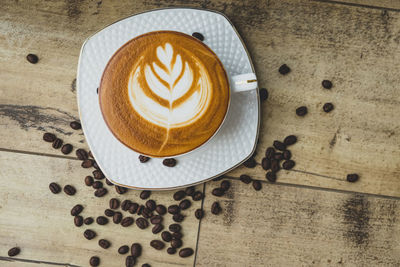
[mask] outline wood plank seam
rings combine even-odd
[[[76,267],[80,267],[82,266],[66,263],[62,263],[46,261],[41,261],[26,259],[20,258],[16,258],[6,257],[0,256],[0,261],[14,262],[13,261],[32,263],[35,264],[42,264],[58,266]]]
[[[364,8],[382,10],[389,11],[400,12],[400,9],[392,8],[388,8],[376,6],[362,4],[354,3],[343,2],[331,0],[311,0],[315,2],[326,3],[335,4],[356,7]]]
[[[199,220],[198,229],[196,244],[194,255],[194,258],[193,267],[197,266],[196,265],[197,254],[199,241],[200,233],[201,222],[203,218],[202,218]],[[201,201],[201,205],[200,209],[204,211],[203,205],[204,206],[205,193],[206,187],[206,183],[204,183],[203,186],[203,196],[204,196]]]
[[[32,155],[49,157],[66,159],[71,160],[80,160],[76,157],[61,155],[57,155],[45,153],[36,152],[19,150],[3,148],[0,148],[0,151],[8,152],[13,153],[25,154]]]

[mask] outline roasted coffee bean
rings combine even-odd
[[[104,249],[106,249],[110,247],[111,245],[111,244],[108,240],[104,239],[100,239],[98,242],[99,246],[103,248]]]
[[[156,202],[153,200],[147,200],[145,204],[147,208],[151,211],[154,211],[156,208]]]
[[[240,179],[243,183],[247,184],[251,183],[252,179],[250,176],[243,174],[241,176],[240,174]]]
[[[138,243],[133,243],[131,246],[131,255],[136,258],[140,257],[142,253],[142,246]]]
[[[200,220],[201,219],[202,219],[204,215],[204,211],[201,209],[197,209],[195,212],[195,217]]]
[[[94,178],[98,180],[104,179],[105,177],[102,171],[100,170],[94,170],[92,173]]]
[[[112,198],[111,200],[110,198],[109,205],[110,209],[118,209],[120,205],[120,203],[118,199],[114,198]]]
[[[63,189],[66,194],[71,196],[74,195],[75,195],[76,191],[76,190],[73,186],[69,185],[64,186],[64,189]]]
[[[218,202],[214,202],[211,207],[211,213],[216,215],[220,213],[221,212],[221,208]]]
[[[87,159],[83,161],[81,165],[82,168],[89,168],[93,166],[93,160],[91,159]]]
[[[105,181],[108,186],[114,186],[114,185],[111,181],[106,178]]]
[[[191,186],[185,189],[185,194],[188,196],[193,196],[193,195],[195,192],[195,187],[193,186]]]
[[[225,177],[223,175],[212,179],[212,181],[219,181],[223,179]]]
[[[137,210],[137,214],[140,215],[141,215],[145,207],[143,206],[145,205],[140,205]]]
[[[171,243],[171,247],[175,248],[179,248],[182,247],[183,244],[181,239],[172,239]]]
[[[169,231],[171,232],[175,232],[173,233],[177,232],[180,232],[181,230],[181,225],[179,224],[175,224],[177,223],[169,225]]]
[[[66,144],[62,146],[61,151],[63,154],[67,154],[71,153],[71,152],[73,148],[71,144]]]
[[[144,200],[150,197],[151,193],[151,191],[145,190],[141,192],[140,197],[140,198]]]
[[[145,218],[147,218],[147,219],[152,217],[153,215],[152,211],[147,208],[144,208],[142,212],[142,216]]]
[[[276,173],[277,172],[281,169],[280,168],[279,161],[277,160],[272,160],[271,163],[271,171]]]
[[[250,158],[246,160],[243,164],[245,167],[250,168],[254,168],[256,165],[256,160],[252,157],[250,157]]]
[[[327,113],[332,111],[334,109],[334,105],[331,103],[325,103],[323,106],[323,111]]]
[[[115,189],[118,194],[123,194],[127,192],[128,190],[127,188],[116,185],[115,184]]]
[[[268,159],[273,159],[275,154],[275,148],[271,147],[270,148],[269,146],[265,152],[265,157]]]
[[[128,267],[133,267],[135,265],[136,261],[134,257],[132,256],[127,256],[125,262],[125,266]]]
[[[95,191],[94,195],[97,197],[102,197],[108,193],[108,190],[107,189],[103,187],[104,188],[100,188]]]
[[[82,211],[83,210],[83,206],[79,204],[76,205],[72,208],[70,213],[71,213],[72,216],[76,216],[79,215]]]
[[[197,191],[193,194],[192,198],[194,201],[198,201],[203,199],[204,197],[203,193],[199,191]]]
[[[184,220],[184,216],[181,214],[174,214],[172,218],[174,220],[172,221],[178,222],[182,222]]]
[[[301,106],[300,108],[299,106],[296,110],[296,115],[301,116],[305,116],[308,112],[308,110],[306,106]]]
[[[184,248],[179,251],[179,256],[183,258],[188,257],[192,255],[193,255],[194,252],[193,249],[189,248]]]
[[[253,188],[257,191],[258,191],[262,189],[262,185],[260,181],[256,180],[253,180],[253,184],[252,182]]]
[[[156,212],[161,215],[167,214],[166,213],[167,211],[165,206],[160,204],[156,206]]]
[[[263,169],[265,170],[269,170],[271,167],[271,160],[267,158],[263,158],[261,164]]]
[[[186,195],[185,191],[181,190],[178,191],[173,194],[173,198],[175,201],[179,201],[183,199]]]
[[[191,201],[187,199],[183,200],[179,203],[179,206],[181,210],[185,210],[191,207]]]
[[[272,158],[279,161],[283,159],[283,153],[279,152],[278,152],[274,154],[274,158]]]
[[[168,167],[172,167],[176,166],[177,161],[173,158],[168,158],[163,160],[163,165]]]
[[[94,159],[93,155],[91,151],[89,151],[88,154],[89,157],[93,159]]]
[[[58,149],[62,146],[63,142],[61,139],[57,138],[53,141],[52,146],[54,149]]]
[[[355,182],[359,179],[359,175],[354,173],[355,174],[348,174],[346,178],[348,182]]]
[[[288,74],[291,70],[286,64],[284,64],[280,66],[279,70],[278,70],[280,74],[284,75]]]
[[[121,209],[125,211],[127,211],[132,203],[130,200],[126,200],[122,201],[121,205]]]
[[[99,181],[95,181],[92,186],[94,189],[98,189],[103,187],[103,183]]]
[[[131,217],[126,217],[122,219],[121,224],[123,227],[127,227],[132,225],[134,223],[134,219]]]
[[[74,218],[74,222],[75,226],[79,227],[83,225],[83,217],[81,216],[75,216]]]
[[[129,246],[125,245],[121,246],[118,250],[118,253],[122,255],[128,253],[129,251]]]
[[[150,242],[150,246],[156,249],[156,250],[160,250],[164,248],[165,245],[163,241],[159,240],[153,240]]]
[[[53,182],[49,184],[49,187],[50,191],[54,194],[59,194],[57,193],[61,192],[61,188],[57,183]]]
[[[135,214],[137,211],[139,207],[139,204],[135,203],[130,203],[128,210],[130,214]]]
[[[114,211],[110,209],[106,209],[104,212],[104,214],[108,217],[113,217],[115,213]]]
[[[266,178],[269,182],[274,183],[276,182],[277,176],[276,178],[276,173],[271,171],[266,173]]]
[[[86,176],[85,179],[85,184],[88,186],[92,186],[94,182],[93,177],[91,176]]]
[[[72,121],[70,124],[70,127],[75,130],[77,130],[81,129],[81,125],[80,122],[76,121]]]
[[[166,242],[170,242],[172,239],[171,233],[167,231],[163,231],[161,234],[161,238]]]
[[[286,137],[285,138],[283,143],[287,146],[295,144],[297,141],[297,137],[294,135],[290,135]]]
[[[20,252],[20,248],[18,247],[14,247],[10,249],[9,248],[8,255],[9,257],[13,257],[18,255]]]
[[[155,234],[156,234],[162,231],[164,227],[163,226],[162,224],[155,224],[152,229],[152,233]]]
[[[84,237],[89,240],[94,239],[92,238],[96,237],[96,233],[92,230],[88,229],[84,231]]]
[[[286,150],[286,145],[284,143],[277,140],[276,139],[273,143],[273,145],[275,148],[276,149],[282,151]]]
[[[88,153],[83,149],[77,149],[75,153],[76,153],[77,158],[80,160],[84,160],[88,159]]]
[[[283,159],[287,160],[291,159],[291,155],[292,156],[290,151],[289,150],[285,150],[284,152],[283,150]]]
[[[35,64],[37,63],[39,59],[37,55],[33,54],[28,54],[26,57],[27,61],[31,63],[31,64]]]
[[[96,256],[92,256],[89,261],[90,265],[90,266],[95,267],[100,265],[100,258]]]
[[[154,215],[150,218],[150,222],[153,224],[159,224],[163,221],[163,217],[159,215]]]
[[[288,170],[292,169],[295,165],[295,162],[292,160],[286,160],[282,165],[283,169]]]
[[[222,181],[220,186],[224,191],[228,191],[230,187],[230,182],[227,180],[223,180],[225,181]]]
[[[143,163],[144,163],[150,160],[150,158],[146,156],[142,155],[138,155],[140,156],[138,157],[140,162]]]
[[[264,101],[268,99],[269,94],[266,88],[260,88],[259,93],[261,102],[262,101]]]
[[[176,214],[180,212],[180,209],[178,205],[170,205],[168,208],[168,213],[172,214]]]
[[[50,133],[44,133],[43,138],[44,141],[49,142],[54,142],[56,138],[56,136],[54,134]]]
[[[151,267],[151,265],[146,263],[144,265],[143,263],[141,267]]]
[[[331,81],[327,80],[323,80],[322,83],[323,88],[327,89],[331,89],[333,85]]]
[[[204,37],[201,33],[197,32],[193,32],[192,35],[194,37],[201,41],[205,40],[204,39]]]
[[[93,223],[94,221],[95,220],[91,217],[88,217],[84,219],[84,223],[85,225],[89,225]]]
[[[149,225],[148,221],[146,219],[142,218],[138,218],[136,221],[136,225],[141,229],[144,229],[148,227]]]
[[[171,247],[167,248],[167,253],[171,255],[175,254],[176,253],[176,249]]]
[[[103,216],[98,216],[96,219],[97,224],[101,225],[105,225],[108,224],[109,221],[107,217]]]
[[[170,234],[172,235],[172,239],[182,239],[183,235],[181,232],[177,232]]]
[[[100,170],[100,168],[95,160],[93,160],[93,166],[96,170]]]
[[[223,196],[225,192],[222,188],[214,188],[212,191],[212,195],[219,197]]]
[[[119,224],[121,222],[122,218],[122,213],[120,212],[115,212],[113,216],[113,221],[115,224]]]

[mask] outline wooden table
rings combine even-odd
[[[103,266],[124,266],[124,257],[115,252],[120,245],[141,242],[144,250],[137,266],[147,262],[155,266],[400,266],[400,2],[393,0],[326,0],[212,1],[194,0],[187,4],[182,0],[118,1],[84,1],[76,0],[54,1],[2,0],[0,6],[0,177],[0,266],[87,266],[91,255],[100,255]],[[206,193],[204,201],[195,202],[184,214],[190,214],[183,223],[184,245],[195,249],[195,255],[184,259],[150,248],[149,243],[155,236],[148,230],[140,230],[135,226],[124,228],[118,225],[75,227],[70,212],[72,206],[81,202],[84,206],[83,216],[101,215],[111,197],[140,201],[137,190],[119,196],[112,190],[105,198],[94,198],[92,189],[85,186],[82,179],[93,170],[82,169],[73,154],[65,156],[41,140],[45,131],[53,132],[76,148],[87,148],[83,133],[70,129],[69,122],[78,118],[75,83],[76,69],[80,47],[87,36],[118,19],[149,9],[181,6],[207,8],[223,12],[231,19],[246,42],[255,64],[261,87],[269,88],[270,98],[262,104],[262,122],[256,159],[259,164],[265,150],[275,139],[282,139],[289,134],[296,134],[300,141],[291,149],[296,165],[293,171],[280,171],[277,184],[269,184],[260,165],[253,169],[241,167],[227,174],[233,186],[226,195],[219,199],[223,209],[222,215],[214,216],[209,211],[212,202],[217,199],[209,193],[219,182],[210,182],[196,187]],[[50,194],[48,186],[53,180],[61,185],[72,184],[78,189],[74,197]],[[263,188],[260,192],[237,180],[242,173],[262,181]],[[174,203],[171,192],[153,192],[152,198],[167,205]],[[82,234],[87,227],[98,232],[96,240],[87,241]],[[309,114],[303,118],[295,116],[295,109],[302,105],[308,106]],[[35,53],[41,58],[37,65],[29,64],[24,57],[29,53]],[[14,246],[21,246],[22,252],[15,258],[7,257],[7,250]],[[288,64],[293,71],[284,77],[276,71],[282,63]],[[355,183],[345,182],[346,173],[360,173],[360,180]],[[96,243],[102,237],[112,241],[111,248],[104,250]],[[196,220],[192,213],[203,206],[207,215],[200,221]],[[321,112],[324,102],[333,102],[336,108],[330,113]],[[334,86],[330,91],[320,87],[323,79],[332,79]],[[168,215],[165,224],[173,222]]]

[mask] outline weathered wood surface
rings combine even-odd
[[[341,3],[350,5],[359,6],[363,8],[373,8],[394,9],[400,9],[400,2],[396,0],[378,0],[380,1],[372,0],[315,0],[313,1],[329,2],[333,3],[337,2],[341,2]]]

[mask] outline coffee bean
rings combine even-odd
[[[111,245],[111,244],[108,240],[102,239],[101,238],[98,242],[99,246],[103,248],[104,249],[106,249],[110,247]]]
[[[166,242],[170,242],[172,239],[171,233],[167,231],[163,231],[161,234],[161,238]]]
[[[44,133],[43,138],[44,141],[49,142],[54,142],[56,138],[56,136],[54,134],[50,133]]]
[[[115,198],[111,198],[109,202],[110,208],[111,209],[115,210],[119,208],[119,200]]]
[[[132,256],[128,256],[126,257],[125,266],[128,267],[133,267],[135,265],[136,261],[134,257]]]
[[[223,179],[225,177],[223,175],[212,179],[212,181],[219,181]]]
[[[162,231],[164,227],[163,226],[162,224],[155,224],[153,228],[152,229],[152,233],[155,234],[156,234]]]
[[[276,173],[277,172],[281,169],[280,168],[279,161],[277,160],[272,160],[271,163],[271,171]]]
[[[253,184],[252,182],[253,188],[257,191],[258,191],[262,189],[262,185],[260,181],[256,180],[253,180]]]
[[[66,144],[62,146],[61,151],[63,154],[67,154],[71,153],[72,149],[73,149],[72,145],[68,144]]]
[[[250,176],[243,174],[241,176],[240,174],[240,179],[243,183],[247,184],[251,183],[252,179]]]
[[[163,160],[163,165],[169,167],[174,167],[176,164],[177,163],[175,159],[173,158],[168,158]]]
[[[64,189],[63,189],[66,194],[71,196],[74,195],[75,195],[76,191],[76,190],[73,186],[69,185],[64,186]]]
[[[74,222],[75,226],[79,227],[83,225],[83,217],[81,216],[75,216],[74,218]]]
[[[177,232],[180,232],[181,230],[181,225],[174,223],[176,224],[173,224],[169,225],[169,231],[171,232],[175,232],[173,233]]]
[[[88,217],[84,219],[84,223],[85,225],[89,225],[93,223],[94,221],[92,217]]]
[[[144,265],[143,263],[141,267],[151,267],[151,265],[146,263]]]
[[[89,261],[90,265],[90,266],[95,267],[100,265],[100,258],[96,256],[92,256]]]
[[[140,215],[142,214],[142,212],[144,209],[145,208],[144,205],[140,205],[137,210],[137,214]]]
[[[138,157],[140,162],[143,163],[144,163],[150,160],[150,158],[146,156],[142,155],[138,155],[140,156]]]
[[[179,203],[179,206],[181,210],[185,210],[191,207],[191,201],[187,199],[183,200]]]
[[[211,207],[211,213],[215,215],[219,214],[221,212],[221,208],[218,202],[214,202]]]
[[[91,151],[89,151],[88,154],[89,157],[93,159],[94,159],[94,157]]]
[[[323,88],[327,89],[331,89],[333,85],[331,81],[327,80],[323,80],[322,83]]]
[[[86,176],[84,182],[85,180],[85,184],[88,186],[92,186],[94,181],[92,176]]]
[[[183,199],[186,195],[185,191],[181,190],[179,191],[178,191],[173,194],[173,198],[175,201],[179,201]]]
[[[348,182],[352,182],[352,183],[357,181],[359,179],[359,175],[354,173],[355,174],[348,174],[346,179],[347,179]]]
[[[294,135],[290,135],[286,137],[285,138],[283,143],[287,146],[295,144],[297,141],[297,137]]]
[[[61,192],[61,188],[57,183],[53,182],[49,184],[49,187],[50,191],[54,194],[59,194],[57,193]]]
[[[152,217],[153,215],[152,211],[147,208],[144,208],[142,212],[142,216],[145,218],[147,218],[147,219]]]
[[[203,218],[204,214],[203,210],[201,209],[197,209],[195,212],[195,217],[199,220]]]
[[[129,246],[125,245],[121,246],[118,250],[118,253],[122,255],[128,253],[129,251]]]
[[[104,214],[108,217],[113,217],[115,213],[114,211],[110,209],[106,209],[104,212]]]
[[[221,188],[214,188],[212,191],[212,195],[219,197],[222,197],[220,196],[224,195],[225,191]]]
[[[75,153],[76,153],[77,158],[80,160],[84,160],[88,159],[88,153],[83,149],[77,149]]]
[[[128,190],[127,188],[115,185],[116,192],[119,194],[123,194],[127,192]]]
[[[267,158],[263,158],[261,164],[263,169],[265,170],[269,170],[271,167],[271,160]]]
[[[151,211],[154,211],[156,208],[156,202],[153,200],[147,200],[145,204],[147,208]]]
[[[9,248],[8,255],[9,257],[13,257],[18,255],[20,252],[20,248],[18,247],[14,247],[10,249]]]
[[[130,214],[135,214],[139,208],[139,204],[135,203],[130,203],[129,208],[129,210],[128,208]]]
[[[126,217],[122,219],[121,224],[123,227],[127,227],[132,225],[134,223],[134,219],[131,217]]]
[[[201,33],[197,32],[193,32],[192,35],[194,37],[201,41],[205,40],[204,39],[204,37]]]
[[[115,212],[113,216],[113,220],[114,224],[119,224],[122,220],[122,213],[120,212]]]
[[[172,239],[182,239],[183,235],[181,232],[177,232],[170,234],[172,235]]]
[[[132,203],[130,200],[126,200],[122,201],[121,205],[121,209],[125,211],[127,211]]]
[[[291,70],[286,64],[284,64],[280,66],[279,70],[278,70],[280,74],[284,75],[288,74]]]
[[[108,224],[109,221],[107,217],[102,216],[98,216],[96,219],[97,224],[101,225],[105,225]]]
[[[183,244],[181,239],[172,239],[171,243],[171,247],[176,248],[180,248]]]
[[[250,168],[254,168],[256,166],[256,162],[254,158],[252,157],[250,157],[250,158],[246,160],[243,164],[245,167]]]
[[[160,204],[156,206],[156,212],[161,215],[167,214],[166,213],[167,211],[165,206]]]
[[[136,221],[136,225],[141,229],[144,229],[148,227],[149,225],[148,221],[146,219],[142,218],[138,218]]]
[[[96,197],[101,197],[105,196],[108,192],[108,191],[107,189],[103,187],[104,188],[100,188],[95,191],[94,194]]]
[[[301,106],[300,108],[299,106],[296,110],[296,115],[301,116],[305,116],[308,112],[308,110],[306,106]]]
[[[70,213],[71,213],[72,216],[76,216],[79,215],[82,211],[83,210],[83,206],[79,204],[76,205],[72,208]]]
[[[184,248],[179,251],[179,256],[184,258],[193,255],[194,252],[193,249],[189,248]]]
[[[276,149],[282,151],[286,150],[286,145],[283,143],[277,140],[276,139],[273,143],[273,145],[275,148]]]
[[[193,194],[192,198],[194,201],[198,201],[203,199],[204,197],[203,193],[199,191],[197,191]]]
[[[278,160],[279,161],[283,159],[283,153],[279,152],[277,152],[276,154],[275,152],[273,159]]]
[[[275,153],[275,149],[272,147],[268,147],[265,153],[266,158],[268,159],[272,159]]]
[[[292,156],[290,151],[289,150],[285,150],[283,153],[283,159],[287,160],[291,159],[291,155]]]
[[[276,175],[276,173],[271,171],[269,172],[267,172],[266,175],[267,180],[272,183],[275,183],[277,178]]]
[[[98,180],[104,179],[105,177],[102,171],[100,170],[94,170],[92,173],[94,178]]]
[[[61,139],[57,138],[53,141],[52,146],[54,149],[58,149],[62,146],[63,142]]]
[[[140,197],[140,198],[144,200],[148,198],[149,196],[150,198],[151,192],[152,191],[145,190],[141,192]]]
[[[101,171],[100,168],[95,160],[93,160],[93,168],[95,168],[97,170]],[[103,175],[104,177],[104,174]]]
[[[292,160],[286,160],[282,165],[283,169],[288,170],[292,169],[295,165],[295,162]]]
[[[26,57],[27,61],[33,64],[36,64],[38,61],[39,60],[37,55],[33,54],[28,54]]]
[[[331,103],[325,103],[323,106],[324,113],[325,112],[327,113],[330,112],[334,109],[334,105]]]
[[[185,189],[185,194],[188,196],[193,196],[193,195],[195,192],[195,187],[193,186],[191,186]]]
[[[96,237],[96,233],[92,230],[88,229],[84,231],[84,237],[89,240],[90,240]]]
[[[80,122],[76,121],[72,121],[71,123],[70,121],[70,127],[75,130],[77,130],[81,129],[81,125]]]
[[[91,159],[87,159],[83,161],[81,165],[82,168],[89,168],[93,166],[93,160]]]
[[[142,253],[142,246],[138,243],[133,243],[131,246],[131,255],[136,258],[140,257]]]
[[[106,178],[105,181],[108,186],[113,186],[115,185],[111,182],[109,182],[111,181]]]
[[[163,217],[159,215],[154,215],[150,218],[150,222],[153,224],[159,224],[163,221]]]
[[[261,102],[262,101],[264,101],[268,99],[269,94],[266,88],[260,88],[259,93]]]
[[[220,186],[222,190],[223,189],[225,191],[229,190],[230,186],[230,182],[227,180],[223,180],[225,181],[222,181]]]
[[[94,189],[98,189],[103,187],[103,183],[99,181],[95,181],[97,182],[94,182],[92,186]]]
[[[184,220],[184,216],[181,214],[174,214],[172,218],[174,220],[172,221],[178,222],[182,222]]]
[[[180,212],[180,209],[178,205],[170,205],[168,208],[168,213],[172,214],[176,214]]]
[[[164,248],[165,245],[163,241],[159,240],[153,240],[150,242],[150,246],[156,249],[156,250],[160,250]]]

